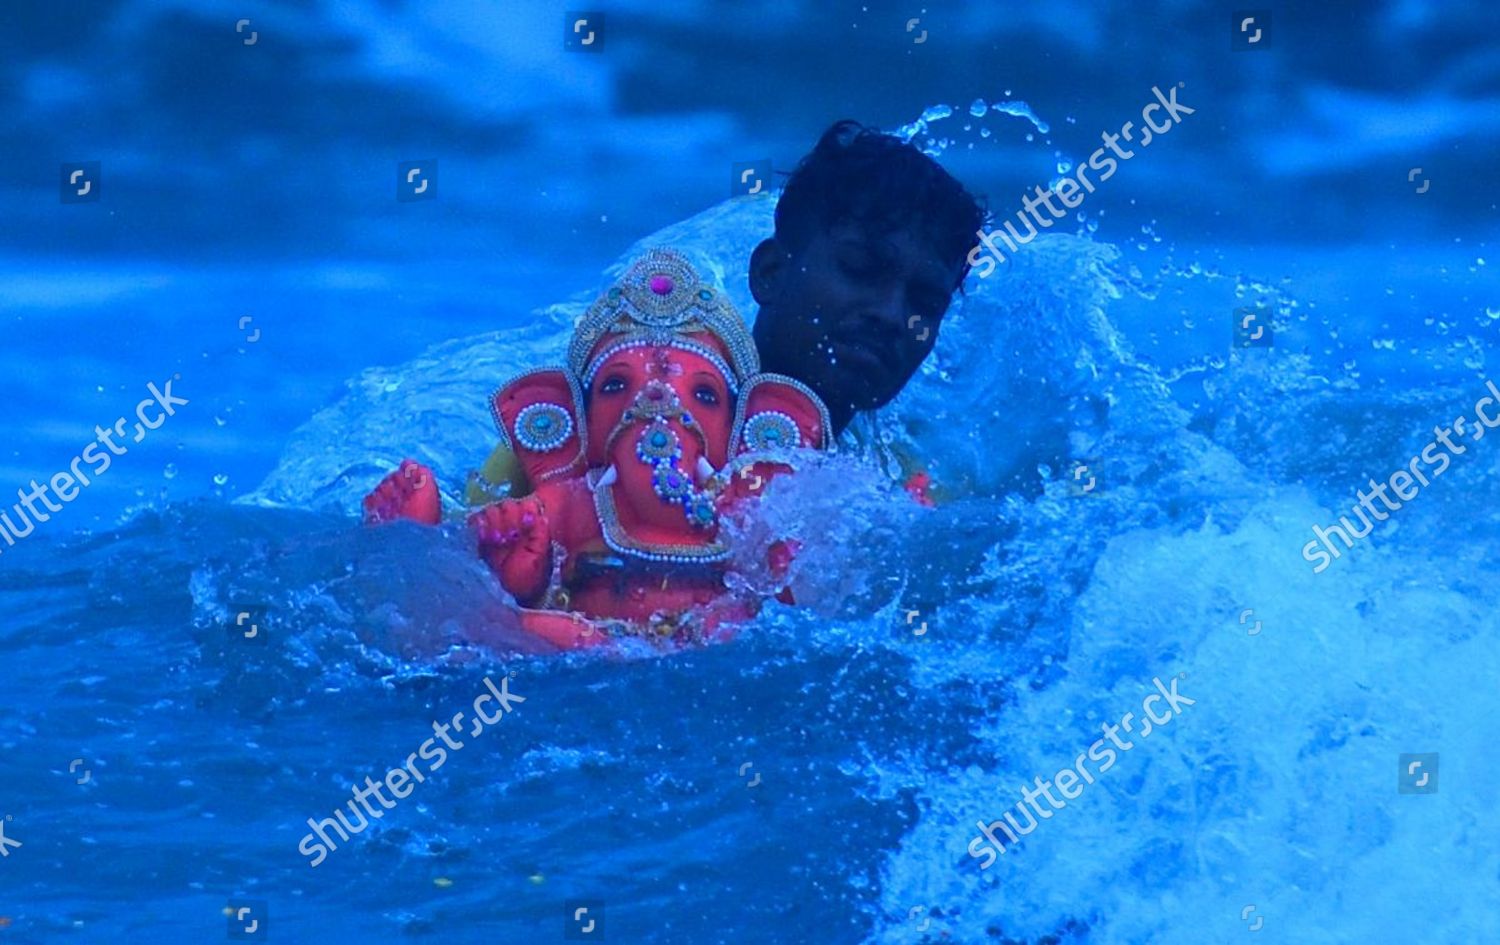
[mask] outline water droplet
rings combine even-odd
[[[213,476],[213,481],[215,485],[222,487],[230,480],[227,474],[219,473]]]
[[[178,473],[178,468],[175,463],[168,463],[163,469],[163,477],[169,480],[174,479]]]
[[[969,113],[975,117],[983,117],[988,111],[988,106],[982,98],[978,98],[969,106]]]

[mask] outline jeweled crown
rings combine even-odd
[[[653,249],[630,265],[622,277],[592,304],[577,325],[568,351],[568,365],[576,377],[584,376],[592,352],[603,338],[668,342],[698,333],[709,333],[723,344],[738,383],[759,372],[758,353],[748,328],[728,298],[707,284],[684,256],[669,249]]]

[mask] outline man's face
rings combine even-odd
[[[854,224],[843,224],[814,237],[799,253],[791,254],[774,239],[763,242],[752,259],[751,286],[760,308],[753,332],[765,370],[790,376],[811,386],[829,407],[836,427],[844,427],[854,411],[883,407],[903,388],[935,345],[938,329],[960,275],[961,266],[945,264],[928,244],[907,230],[875,235]]]

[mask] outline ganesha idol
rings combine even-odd
[[[795,448],[827,449],[832,428],[826,408],[808,388],[791,378],[761,373],[753,339],[731,302],[701,279],[684,257],[657,249],[636,262],[579,319],[564,366],[528,371],[501,387],[490,400],[495,423],[535,491],[489,504],[470,516],[481,556],[520,606],[523,627],[564,648],[594,645],[628,634],[666,645],[725,639],[760,603],[728,593],[725,577],[731,550],[721,530],[721,518],[756,500],[770,478],[790,471]],[[408,460],[364,501],[371,521],[407,518],[435,525],[441,519],[437,489],[429,470]],[[790,558],[789,541],[772,545],[770,570],[782,574]]]

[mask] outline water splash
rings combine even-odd
[[[958,112],[952,105],[938,104],[926,108],[916,120],[902,125],[892,133],[908,144],[922,137],[920,149],[929,156],[937,157],[959,141],[934,136],[930,126],[951,117]],[[1036,131],[1044,135],[1050,133],[1050,125],[1039,117],[1024,100],[1005,100],[990,102],[978,97],[967,107],[967,114],[975,118],[984,118],[993,113],[1026,119]],[[993,137],[990,129],[981,127],[979,133],[983,139]],[[1024,138],[1028,141],[1033,141],[1036,135],[1029,131]],[[970,131],[970,125],[964,125],[965,132]]]

